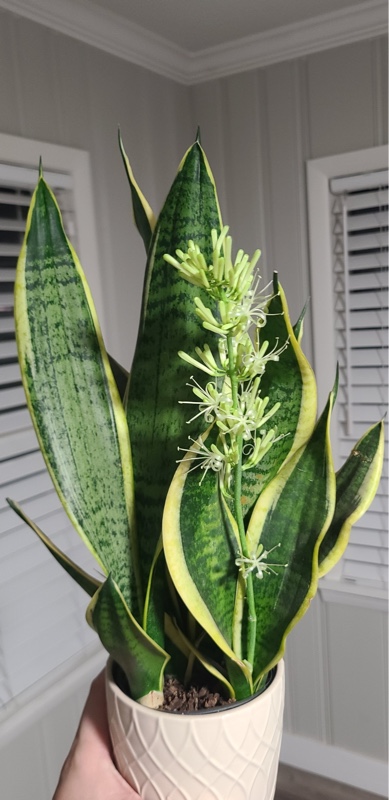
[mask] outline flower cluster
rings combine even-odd
[[[198,410],[189,422],[203,415],[207,424],[218,428],[217,441],[208,447],[202,437],[189,448],[179,448],[186,453],[185,460],[194,460],[193,468],[200,467],[205,473],[210,469],[220,474],[222,491],[228,495],[234,469],[246,470],[255,467],[278,438],[276,426],[268,424],[280,408],[280,402],[269,408],[269,398],[261,396],[261,379],[269,361],[278,361],[282,353],[288,345],[288,341],[269,350],[269,342],[260,336],[266,322],[266,312],[271,296],[258,292],[259,280],[254,271],[261,253],[258,249],[251,258],[240,249],[232,262],[232,240],[228,233],[228,227],[224,227],[220,234],[212,230],[212,263],[208,265],[198,245],[189,240],[187,252],[176,250],[177,258],[165,254],[165,260],[178,270],[187,281],[205,291],[211,301],[212,309],[199,297],[195,298],[195,310],[205,328],[218,336],[217,352],[213,352],[207,343],[194,351],[196,356],[180,351],[181,358],[213,378],[203,388],[192,376],[190,385],[197,400],[180,402],[196,405]],[[249,334],[254,328],[254,336]]]
[[[204,289],[216,300],[239,302],[246,298],[253,282],[253,272],[260,256],[260,251],[256,250],[251,259],[240,249],[237,254],[233,265],[231,256],[232,246],[232,238],[228,235],[228,226],[224,226],[219,237],[216,230],[211,231],[213,251],[212,264],[208,266],[198,245],[191,240],[188,243],[188,250],[185,254],[181,249],[176,251],[178,260],[170,255],[165,255],[165,260],[177,268],[185,279],[194,285]]]

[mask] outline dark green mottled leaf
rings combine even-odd
[[[318,579],[318,554],[320,542],[329,526],[334,511],[335,497],[335,480],[329,440],[329,427],[333,398],[332,394],[309,442],[296,453],[267,487],[259,499],[252,515],[247,537],[249,552],[256,552],[259,541],[267,551],[276,548],[263,563],[288,564],[287,570],[281,566],[274,568],[277,574],[264,574],[262,578],[254,577],[255,603],[258,617],[254,677],[254,683],[260,674],[268,671],[281,657],[286,637],[290,630],[303,615],[316,591]]]
[[[213,227],[219,229],[219,216],[214,184],[201,147],[196,142],[184,158],[159,218],[151,245],[145,282],[141,323],[130,380],[127,407],[127,417],[130,431],[136,492],[136,517],[139,536],[140,562],[145,586],[161,529],[163,508],[168,488],[176,468],[177,446],[187,446],[188,434],[196,435],[197,427],[187,425],[187,409],[177,401],[192,398],[192,390],[186,385],[189,378],[187,365],[176,355],[180,349],[192,352],[207,339],[195,314],[194,298],[200,291],[182,279],[177,271],[163,260],[164,253],[174,254],[177,248],[186,248],[189,239],[194,239],[208,258],[212,248],[210,232]],[[163,586],[156,581],[148,611],[148,631],[154,636],[164,627],[161,614]]]
[[[106,573],[111,572],[130,606],[137,608],[136,575],[132,556],[134,527],[133,522],[133,485],[129,439],[124,411],[110,367],[90,293],[78,259],[64,232],[59,210],[53,195],[41,176],[33,197],[28,219],[25,240],[18,263],[15,287],[15,311],[17,344],[25,392],[43,455],[60,498],[73,524]]]

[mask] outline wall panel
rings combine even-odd
[[[385,652],[387,648],[386,636],[382,634],[386,615],[370,609],[358,609],[357,615],[353,607],[329,603],[326,608],[327,615],[328,660],[331,666],[329,699],[331,710],[331,742],[346,749],[383,760],[387,758],[387,720],[385,708],[387,677],[385,673]],[[356,636],[356,615],[358,620],[360,636]]]
[[[286,647],[286,660],[287,692],[290,696],[290,719],[285,721],[287,730],[297,731],[301,736],[323,742],[327,741],[329,720],[327,715],[325,670],[326,658],[326,640],[324,636],[322,620],[322,601],[318,595],[313,601],[307,613],[290,634]]]
[[[2,133],[8,133],[21,132],[23,125],[22,109],[20,99],[19,82],[17,40],[17,33],[15,29],[15,17],[0,9],[0,39],[1,43],[0,52],[0,107],[1,123],[0,128]]]
[[[308,60],[310,121],[311,128],[312,158],[366,148],[374,145],[374,126],[375,111],[373,101],[374,93],[373,42],[366,41],[321,52],[310,56]]]
[[[270,195],[268,200],[272,219],[273,256],[274,262],[271,268],[278,270],[288,298],[292,319],[296,319],[309,295],[306,238],[302,235],[305,216],[304,194],[301,179],[301,167],[306,156],[300,125],[299,71],[296,64],[286,62],[268,68],[266,74],[268,139],[269,147],[267,155],[270,166]]]
[[[257,72],[235,75],[228,80],[223,81],[223,126],[224,148],[224,168],[226,176],[226,200],[228,208],[228,217],[226,221],[231,227],[231,233],[234,239],[236,248],[242,247],[250,254],[259,247],[264,250],[265,228],[263,222],[262,210],[264,206],[262,167],[262,154],[263,150],[257,100],[258,92]],[[256,209],[257,217],[257,226],[253,226],[247,207],[249,205]],[[262,257],[259,271],[266,271],[266,260]],[[248,157],[242,157],[242,142]]]
[[[15,35],[14,44],[15,49],[14,57],[17,80],[16,85],[19,106],[22,118],[22,127],[18,134],[34,139],[60,141],[61,137],[59,118],[59,110],[58,87],[56,83],[56,71],[53,67],[52,57],[53,53],[52,43],[54,38],[50,31],[26,20],[20,20],[14,26]]]

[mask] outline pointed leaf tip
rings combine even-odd
[[[334,397],[334,404],[337,397],[339,385],[339,363],[337,362],[336,368],[336,372],[334,384],[332,392]]]
[[[39,169],[38,167],[39,173],[39,177],[40,179],[43,178],[43,167],[42,158],[40,155],[39,162]]]
[[[201,137],[200,126],[198,126],[196,134],[196,137],[195,142],[200,145],[201,145]]]
[[[300,344],[303,334],[304,321],[308,307],[310,302],[309,296],[296,323],[293,327],[294,333],[297,340]]]
[[[118,128],[118,136],[119,146],[121,154],[130,186],[133,214],[136,227],[142,238],[145,245],[146,253],[148,253],[152,237],[156,224],[156,218],[149,204],[141,191],[139,186],[136,181],[133,173],[132,168],[126,153],[121,135],[120,128]]]

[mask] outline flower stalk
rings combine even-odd
[[[191,387],[198,401],[179,401],[198,405],[198,412],[187,422],[191,422],[204,414],[204,421],[219,428],[218,440],[208,449],[202,444],[198,453],[193,454],[190,458],[204,470],[200,484],[209,468],[220,476],[220,487],[223,494],[232,501],[240,548],[235,560],[245,584],[245,597],[247,604],[247,639],[244,660],[252,673],[254,663],[257,623],[252,569],[246,566],[259,561],[249,554],[242,508],[242,474],[244,469],[254,467],[277,440],[276,428],[267,429],[267,424],[280,408],[280,401],[268,409],[269,397],[262,398],[260,384],[268,362],[278,360],[288,343],[268,351],[269,343],[260,341],[259,329],[266,325],[266,307],[270,297],[260,298],[258,294],[259,278],[253,291],[254,270],[261,254],[258,249],[251,258],[240,249],[232,264],[232,238],[227,235],[228,228],[224,227],[219,237],[214,229],[211,234],[213,248],[212,264],[208,265],[198,245],[191,240],[186,253],[180,249],[176,250],[177,259],[168,254],[164,256],[165,260],[177,269],[185,280],[203,289],[216,306],[214,312],[198,297],[194,298],[195,310],[202,322],[203,328],[219,336],[218,353],[213,353],[207,342],[202,351],[197,347],[198,362],[188,353],[178,352],[182,359],[215,377],[215,382],[208,382],[204,390],[193,376]],[[256,577],[262,577],[267,570],[264,561],[269,553],[261,547],[262,570],[257,569]],[[254,344],[249,333],[249,327],[256,325]],[[217,381],[223,384],[218,389]]]

